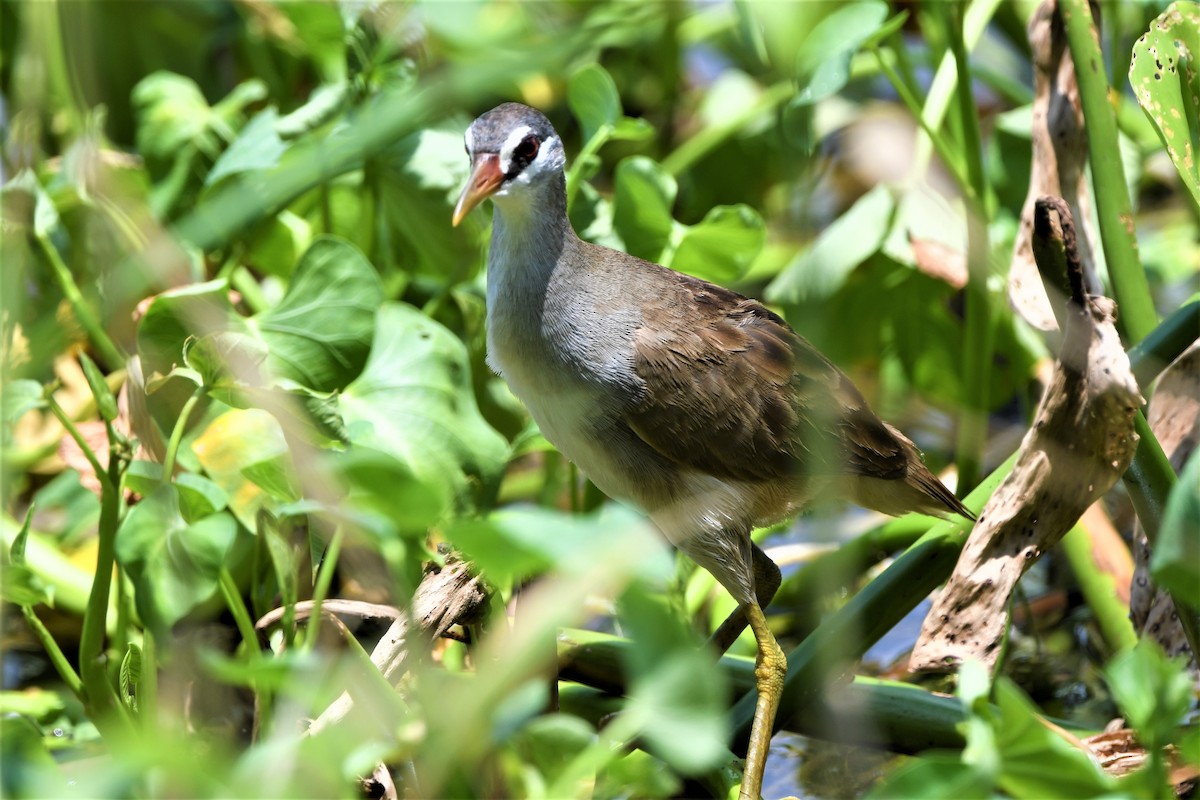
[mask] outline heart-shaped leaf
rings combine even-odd
[[[760,216],[749,205],[718,206],[709,212],[700,223],[686,228],[669,264],[673,268],[707,280],[724,283],[738,279],[744,274],[761,250],[766,238],[765,226]]]
[[[607,71],[597,63],[591,63],[576,71],[569,79],[567,97],[569,107],[581,126],[584,142],[590,141],[603,126],[613,126],[622,116],[621,102],[617,86]]]
[[[229,513],[222,512],[202,518],[189,525],[181,511],[179,490],[172,484],[161,485],[129,512],[118,531],[115,554],[136,587],[135,598],[141,618],[161,633],[213,596],[217,589],[220,570],[237,534],[237,523]]]
[[[403,461],[420,480],[443,483],[449,495],[465,503],[474,485],[476,500],[491,493],[507,458],[508,444],[480,415],[471,385],[466,349],[461,340],[413,307],[390,302],[379,309],[374,340],[366,366],[339,399],[350,440],[389,453]]]
[[[676,225],[671,212],[677,192],[677,183],[658,163],[647,157],[633,156],[623,160],[617,165],[615,177],[616,184],[613,202],[613,225],[629,254],[657,262],[668,247]]]
[[[344,387],[361,371],[371,344],[375,313],[383,299],[383,291],[377,273],[357,248],[345,241],[329,237],[317,239],[301,259],[283,300],[276,306],[253,318],[253,323],[268,346],[268,363],[275,376],[290,378],[315,391],[330,391]]]

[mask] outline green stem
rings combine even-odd
[[[883,52],[878,46],[871,49],[878,61],[881,69],[918,125],[928,138],[937,154],[952,175],[964,194],[973,194],[975,190],[964,171],[963,165],[946,140],[924,119],[921,102],[901,77],[885,60]]]
[[[44,234],[36,237],[48,261],[53,275],[76,319],[87,334],[101,359],[110,370],[116,370],[125,364],[125,356],[123,352],[108,335],[83,296],[73,276],[52,242]]]
[[[1175,311],[1149,334],[1128,351],[1135,378],[1144,393],[1164,368],[1189,346],[1196,338],[1196,333],[1200,328],[1200,299],[1192,299]]]
[[[990,209],[988,185],[983,166],[981,137],[962,25],[955,6],[949,6],[946,21],[958,78],[956,85],[957,109],[963,133],[964,160],[972,192],[966,197],[968,282],[965,291],[965,341],[963,351],[964,406],[959,422],[956,448],[959,494],[973,487],[978,480],[987,436],[987,403],[989,394],[992,353],[992,328],[988,287],[990,246],[987,226]]]
[[[584,146],[569,167],[566,178],[567,190],[567,207],[570,209],[583,181],[582,172],[592,156],[594,156],[608,140],[612,131],[612,126],[608,124],[603,124]]]
[[[83,682],[58,645],[53,636],[36,615],[32,606],[22,605],[21,610],[32,633],[42,646],[55,669],[73,694],[83,702],[87,702]]]
[[[1076,524],[1064,537],[1059,546],[1069,563],[1086,602],[1091,609],[1099,627],[1101,635],[1113,654],[1132,648],[1137,644],[1137,636],[1129,619],[1129,608],[1117,597],[1113,576],[1099,568],[1093,555],[1094,549],[1088,531],[1080,524]]]
[[[260,313],[267,310],[270,306],[257,281],[246,267],[239,265],[232,269],[230,283],[241,295],[243,300],[253,313]]]
[[[933,129],[940,129],[955,89],[957,74],[953,53],[946,53],[938,67],[928,92],[922,116],[927,126]],[[973,48],[978,42],[1002,0],[975,0],[969,4],[963,16],[963,37],[966,48]],[[924,176],[928,169],[932,142],[928,137],[919,137],[914,155],[912,174],[916,176]]]
[[[1139,411],[1135,419],[1135,429],[1139,437],[1139,442],[1132,464],[1123,476],[1123,480],[1149,543],[1152,548],[1158,539],[1166,504],[1177,479],[1168,459],[1143,414]],[[1200,654],[1200,621],[1188,604],[1182,602],[1172,592],[1171,597],[1190,647],[1194,654]]]
[[[176,422],[169,440],[164,458],[162,474],[162,481],[168,484],[172,479],[177,453],[179,447],[190,416],[196,404],[204,395],[206,391],[205,387],[199,385],[185,403]]]
[[[765,89],[754,105],[722,122],[706,127],[683,143],[662,161],[662,166],[667,173],[677,176],[686,171],[760,115],[774,108],[792,97],[795,92],[794,83],[789,79],[775,84]]]
[[[1069,48],[1074,64],[1084,116],[1087,122],[1088,147],[1101,240],[1115,299],[1121,309],[1117,322],[1129,345],[1144,339],[1158,323],[1146,275],[1139,258],[1133,215],[1120,152],[1115,111],[1110,101],[1110,88],[1104,73],[1102,55],[1088,0],[1061,0],[1058,7],[1063,19]]]
[[[318,572],[314,587],[312,600],[313,604],[303,649],[310,651],[314,648],[317,642],[321,623],[321,606],[328,594],[336,568],[345,531],[339,526],[333,533]]]
[[[105,485],[107,478],[107,473],[104,467],[99,462],[97,457],[77,428],[51,393],[47,392],[45,398],[48,406],[52,413],[59,421],[67,432],[79,447],[92,468],[96,477],[100,481],[103,491],[112,488]]]
[[[115,559],[115,542],[120,520],[121,499],[120,494],[122,464],[117,458],[110,458],[109,473],[97,473],[101,480],[101,508],[98,529],[98,541],[95,572],[84,618],[79,648],[80,672],[91,717],[103,733],[106,724],[111,720],[127,721],[124,707],[119,701],[107,673],[107,661],[104,655],[104,640]]]
[[[258,639],[251,616],[232,575],[226,567],[221,567],[219,574],[219,583],[220,589],[245,645],[248,659],[255,662],[260,656],[260,649],[258,643]]]

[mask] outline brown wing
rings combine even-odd
[[[643,400],[626,415],[632,430],[658,452],[676,462],[728,479],[761,482],[799,473],[820,474],[854,473],[884,478],[904,478],[908,454],[883,423],[872,413],[849,379],[789,327],[785,321],[759,303],[725,289],[678,274],[672,288],[678,295],[658,307],[666,309],[662,318],[645,321],[635,340],[635,371],[648,387]]]

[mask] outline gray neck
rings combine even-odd
[[[488,263],[488,291],[489,309],[495,310],[506,302],[519,302],[528,309],[531,302],[538,306],[537,298],[543,295],[555,268],[562,259],[564,249],[572,247],[578,240],[567,217],[565,177],[560,171],[542,180],[510,190],[511,194],[494,196],[493,228]]]

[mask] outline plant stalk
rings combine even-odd
[[[1074,64],[1084,116],[1087,122],[1087,139],[1099,228],[1114,297],[1121,311],[1116,323],[1130,346],[1145,338],[1157,326],[1157,318],[1146,275],[1139,258],[1133,215],[1120,152],[1115,110],[1110,100],[1110,87],[1106,78],[1097,32],[1087,0],[1059,0],[1058,8],[1063,20],[1069,47]]]

